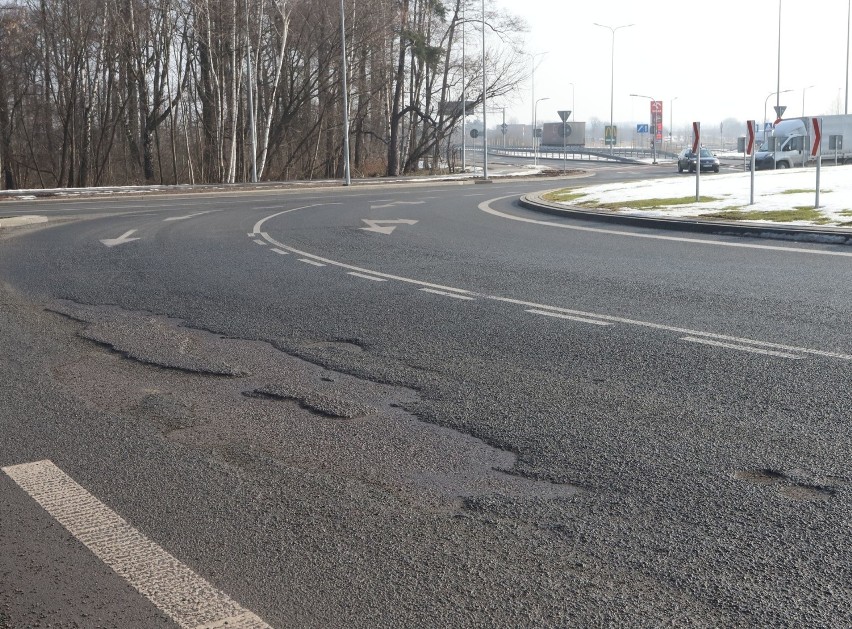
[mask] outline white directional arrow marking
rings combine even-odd
[[[385,208],[392,207],[399,205],[417,205],[425,203],[425,201],[395,201],[379,205],[371,205],[371,209]]]
[[[358,229],[390,235],[396,228],[400,224],[412,225],[416,224],[418,220],[407,219],[385,220],[381,220],[361,219],[370,227],[363,227]]]
[[[212,212],[214,210],[204,211],[195,213],[188,215],[176,217],[163,218],[164,222],[173,221],[185,220],[193,217]]]
[[[107,247],[112,247],[130,242],[132,241],[139,240],[139,238],[129,238],[129,236],[138,230],[133,229],[128,231],[122,235],[117,238],[111,239],[103,239],[99,240]]]

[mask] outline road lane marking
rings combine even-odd
[[[128,237],[137,231],[136,229],[131,229],[133,230],[129,230],[120,236],[116,238],[108,239],[101,239],[100,242],[109,248],[125,244],[129,242],[136,241],[140,239],[139,237]]]
[[[740,351],[748,352],[766,355],[788,359],[800,360],[805,357],[788,353],[746,346],[693,337],[684,336],[680,340]]]
[[[289,255],[289,252],[276,248],[271,248],[271,251],[281,255]]]
[[[527,309],[526,312],[536,314],[570,320],[580,322],[593,324],[601,326],[609,326],[614,324],[611,322],[604,321],[571,315],[564,314],[556,312],[536,309]]]
[[[439,290],[428,288],[420,288],[421,291],[435,294],[449,297],[462,300],[473,300],[476,298],[451,292]]]
[[[374,281],[379,282],[386,282],[387,280],[383,278],[357,272],[349,271],[348,274],[357,277]]]
[[[400,219],[386,220],[360,219],[369,226],[365,227],[358,227],[359,230],[369,231],[389,235],[400,225],[407,225],[411,226],[416,224],[420,221],[413,219]]]
[[[257,615],[241,606],[132,526],[49,460],[3,467],[5,473],[90,551],[184,629],[225,626],[246,629],[258,629],[271,627]]]
[[[852,252],[831,251],[816,249],[812,249],[734,242],[721,241],[715,240],[630,232],[621,230],[587,227],[554,222],[523,217],[505,213],[491,208],[490,204],[499,201],[516,197],[516,195],[509,195],[484,201],[478,206],[481,211],[503,218],[533,224],[571,230],[647,239],[699,244],[704,245],[766,250],[787,252],[845,257],[852,257]]]
[[[546,310],[571,315],[686,335],[752,345],[774,350],[803,353],[828,358],[852,361],[852,355],[843,353],[781,344],[739,337],[622,317],[577,310],[495,295],[491,295],[377,271],[333,260],[310,253],[282,243],[272,238],[268,233],[260,231],[264,222],[283,213],[278,213],[259,220],[254,228],[266,241],[275,246],[308,259],[319,261],[324,264],[398,281],[414,285],[467,296],[472,299],[479,298],[522,306],[528,308]]]
[[[220,211],[221,210],[206,210],[208,211],[203,211],[183,216],[175,217],[171,217],[163,219],[163,222],[176,221],[185,220],[208,213]]]
[[[256,244],[266,246],[267,244],[267,242],[261,239],[257,238],[253,239],[253,240]]]
[[[299,258],[299,261],[308,264],[319,267],[323,267],[327,265],[325,264],[311,259],[305,258]]]
[[[251,238],[259,235],[264,236],[261,232],[261,227],[264,222],[269,219],[275,217],[299,210],[322,206],[339,205],[342,203],[316,203],[314,204],[293,208],[276,213],[258,221],[253,228],[253,232],[248,234]],[[268,208],[271,209],[278,209],[276,208]]]

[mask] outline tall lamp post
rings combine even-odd
[[[487,137],[487,88],[486,65],[486,51],[485,44],[486,40],[485,19],[485,0],[482,0],[482,66],[483,88],[483,180],[488,182],[488,161],[487,152],[488,148]]]
[[[344,182],[347,187],[351,184],[351,177],[349,151],[349,114],[347,78],[346,49],[344,1],[340,0],[341,51],[342,58],[341,63],[342,87],[343,100],[342,104],[343,112],[343,142],[344,164]]]
[[[766,139],[766,125],[767,121],[766,116],[768,100],[772,95],[777,95],[777,100],[775,101],[779,104],[775,106],[780,107],[780,94],[792,92],[793,90],[790,89],[779,92],[770,93],[767,97],[765,101],[764,112],[764,117],[763,134],[764,142]],[[777,147],[775,147],[774,155],[775,153],[777,156]],[[774,162],[773,166],[774,169],[776,165]],[[777,161],[775,158],[773,162]]]
[[[674,153],[673,148],[673,105],[674,101],[680,98],[676,96],[670,99],[670,132],[669,136],[670,152]]]
[[[802,115],[804,118],[805,114],[805,98],[806,90],[815,87],[815,85],[810,85],[802,88]]]
[[[657,114],[655,111],[653,114],[653,127],[652,131],[653,137],[652,143],[653,153],[653,164],[657,164],[656,138],[657,124]],[[632,97],[647,98],[653,103],[657,101],[653,97],[634,93],[629,95]]]
[[[534,106],[533,132],[534,144],[534,165],[538,165],[537,157],[538,155],[537,147],[535,143],[535,137],[537,126],[537,109],[538,103],[545,100],[549,100],[549,97],[544,97],[535,101]]]
[[[535,83],[534,78],[536,66],[535,61],[536,57],[548,54],[549,51],[534,53],[524,53],[530,57],[532,65],[531,72],[531,102],[533,102],[533,119],[532,117],[533,130],[532,145],[535,153],[535,101]]]
[[[633,26],[633,24],[630,24],[613,27],[597,23],[593,23],[594,25],[611,30],[611,100],[610,123],[610,129],[612,130],[613,125],[614,97],[614,50],[615,34],[617,30]],[[610,143],[610,152],[613,153],[614,151],[615,138],[614,137]]]
[[[780,98],[780,93],[788,93],[794,90],[788,89],[789,90],[784,90],[780,92],[773,92],[769,94],[765,100],[764,112],[764,116],[763,135],[765,140],[766,129],[767,117],[767,111],[768,101],[771,96],[776,95]],[[780,106],[780,99],[779,104]]]
[[[574,83],[569,83],[567,84],[571,86],[572,92],[572,99],[571,120],[574,121],[575,119],[575,105],[574,101],[575,91],[575,87]]]
[[[780,70],[781,48],[781,10],[782,0],[779,0],[778,5],[778,35],[777,58],[777,73],[776,96],[777,94],[776,103],[776,113],[780,107]]]
[[[846,79],[845,104],[844,113],[848,115],[849,93],[849,70],[850,48],[850,28],[852,28],[852,0],[848,0],[847,17],[847,49],[846,72]]]

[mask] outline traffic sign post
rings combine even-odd
[[[693,136],[694,134],[692,150],[696,160],[696,166],[695,170],[696,174],[696,195],[695,197],[696,203],[699,202],[700,196],[700,172],[701,168],[700,157],[700,122],[693,122]]]
[[[754,205],[755,155],[754,149],[755,129],[755,121],[750,119],[747,123],[747,131],[748,135],[746,143],[746,152],[750,157],[750,205]]]
[[[566,140],[566,136],[570,134],[571,130],[567,123],[568,120],[571,114],[571,110],[559,110],[558,113],[562,121],[563,155],[563,175],[567,170],[567,161]]]
[[[822,118],[812,118],[813,136],[813,143],[811,149],[811,155],[817,157],[816,166],[815,204],[814,209],[819,209],[820,184],[821,168],[821,142]]]

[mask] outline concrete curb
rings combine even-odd
[[[47,216],[29,215],[24,216],[8,217],[0,217],[0,229],[25,225],[49,222]]]
[[[814,242],[852,246],[852,230],[841,228],[788,226],[678,218],[645,217],[582,209],[544,200],[542,196],[550,191],[546,191],[522,196],[519,201],[522,206],[528,209],[574,219],[612,224],[635,226],[647,228],[731,236],[740,236],[804,242]]]
[[[338,189],[343,190],[359,187],[380,187],[399,184],[428,186],[437,183],[476,183],[482,181],[482,175],[477,173],[461,173],[453,175],[446,175],[351,179],[352,186],[346,187],[340,179],[330,180],[292,181],[222,184],[194,184],[102,187],[96,188],[71,188],[4,190],[0,191],[0,202],[48,200],[71,200],[95,198],[117,198],[144,195],[182,195],[196,193],[226,193],[239,194],[247,192],[286,191],[305,191],[317,189]],[[522,180],[548,178],[557,179],[588,173],[578,167],[566,173],[549,166],[542,172],[517,174],[517,170],[504,173],[498,171],[489,173],[489,179],[510,180]]]

